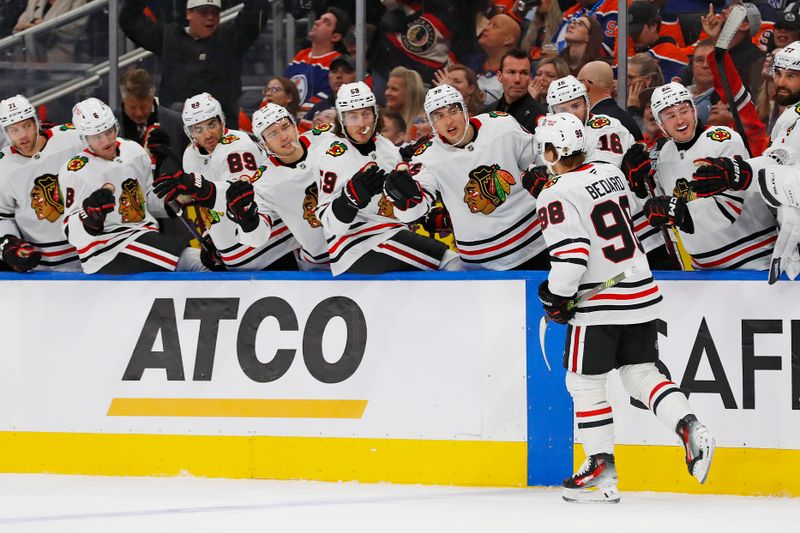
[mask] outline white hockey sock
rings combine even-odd
[[[582,375],[567,371],[566,380],[567,388],[573,399],[578,430],[585,452],[587,456],[603,453],[613,454],[614,446],[614,436],[613,415],[611,406],[607,400],[606,393],[607,374],[599,375]]]
[[[686,397],[677,385],[668,379],[658,370],[654,363],[644,363],[624,366],[619,369],[620,377],[627,392],[633,397],[645,404],[656,416],[662,422],[673,432],[676,430],[677,423],[685,416],[692,413],[691,407]]]

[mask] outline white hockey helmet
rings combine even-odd
[[[0,127],[2,128],[3,134],[10,144],[12,142],[6,131],[7,127],[19,122],[32,118],[35,120],[37,131],[39,128],[39,121],[33,106],[24,96],[17,95],[1,101],[0,102]]]
[[[340,88],[337,93],[335,105],[337,114],[339,120],[343,125],[343,114],[348,111],[366,108],[372,108],[377,116],[377,105],[375,96],[369,87],[363,81],[356,81],[358,82],[343,84]]]
[[[772,69],[785,69],[798,71],[800,68],[800,41],[795,41],[776,52],[773,58]]]
[[[72,122],[84,142],[86,142],[86,137],[104,132],[114,127],[118,129],[118,123],[117,119],[110,107],[100,100],[96,98],[89,98],[75,104],[72,110]]]
[[[277,104],[269,103],[254,112],[252,116],[252,131],[261,142],[262,140],[262,133],[269,127],[287,117],[294,125],[295,121],[286,108]]]
[[[570,113],[555,113],[540,118],[535,131],[535,139],[539,147],[539,153],[544,154],[545,145],[550,144],[555,148],[558,158],[585,151],[586,144],[584,124],[575,116]]]
[[[691,94],[687,88],[681,84],[676,82],[670,82],[655,89],[652,94],[651,99],[651,109],[654,119],[661,129],[664,131],[660,116],[661,112],[670,107],[683,102],[689,102],[692,108],[696,110],[693,98]]]
[[[448,107],[452,105],[459,105],[463,111],[466,107],[462,94],[456,89],[450,85],[443,84],[429,90],[425,96],[424,105],[424,110],[427,116],[428,120],[432,122],[431,114],[435,111],[441,108]]]
[[[584,98],[587,106],[587,117],[589,103],[588,94],[584,84],[578,80],[575,76],[569,75],[552,81],[548,89],[546,99],[550,113],[555,113],[554,106],[579,98]]]
[[[208,93],[205,92],[191,97],[185,101],[182,113],[182,119],[186,135],[192,140],[194,140],[189,127],[218,116],[224,127],[225,123],[225,117],[220,102]]]

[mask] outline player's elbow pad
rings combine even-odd
[[[331,208],[335,217],[342,222],[350,224],[354,220],[359,210],[340,196],[331,202]]]

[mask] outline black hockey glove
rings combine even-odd
[[[621,168],[627,179],[630,189],[635,193],[637,197],[643,199],[647,197],[646,181],[648,178],[652,169],[650,156],[644,145],[640,143],[635,143],[625,154],[621,164]]]
[[[411,161],[416,151],[424,144],[432,139],[432,135],[428,134],[423,136],[415,142],[402,146],[399,151],[402,161],[407,163]]]
[[[79,217],[84,227],[89,234],[97,235],[103,232],[106,215],[114,211],[116,203],[115,195],[109,189],[101,188],[95,191],[82,202],[82,209],[79,213]]]
[[[689,184],[692,191],[699,197],[707,197],[722,192],[727,189],[738,190],[748,189],[753,177],[752,167],[738,155],[733,158],[705,158],[694,161],[698,167],[693,174],[693,180]]]
[[[156,175],[173,174],[182,168],[182,161],[171,149],[171,140],[168,134],[164,130],[159,127],[153,127],[147,131],[144,141],[145,146],[153,158]]]
[[[550,292],[547,279],[539,285],[538,291],[538,295],[546,314],[551,321],[561,324],[565,324],[576,314],[576,307],[570,307],[571,297],[564,297],[556,295]]]
[[[647,200],[643,208],[643,211],[651,226],[659,228],[666,225],[676,226],[686,233],[694,233],[694,228],[692,219],[685,199],[677,197],[660,196]]]
[[[384,191],[386,195],[399,210],[404,211],[417,205],[423,201],[423,193],[419,184],[414,180],[409,172],[408,172],[408,164],[400,163],[394,171],[385,176]]]
[[[240,181],[231,182],[226,192],[227,210],[226,208],[227,216],[241,227],[243,231],[248,233],[256,229],[259,224],[258,208],[255,201],[253,186],[249,181]]]
[[[153,190],[158,197],[164,199],[164,203],[168,204],[180,195],[185,195],[190,196],[194,199],[194,203],[202,207],[213,208],[216,195],[216,190],[214,184],[199,174],[188,174],[180,170],[172,174],[164,174],[153,181]]]
[[[21,273],[28,272],[38,265],[42,257],[41,253],[33,248],[31,244],[23,240],[14,235],[8,234],[0,238],[0,253],[4,262],[15,271]]]
[[[211,271],[226,271],[227,269],[218,252],[215,248],[203,246],[200,251],[200,258],[203,265]]]
[[[345,185],[342,191],[342,197],[353,207],[357,209],[361,209],[367,206],[374,195],[382,191],[386,173],[375,164],[369,164],[357,172]]]
[[[434,206],[429,211],[426,216],[420,219],[419,223],[423,229],[424,229],[432,235],[436,233],[453,233],[452,225],[448,211],[444,207]]]
[[[542,165],[531,168],[523,172],[521,181],[523,186],[533,198],[538,198],[545,185],[552,177],[547,172],[547,166]]]

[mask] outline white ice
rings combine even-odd
[[[706,533],[798,531],[800,520],[800,499],[755,497],[707,496],[657,493],[623,493],[623,502],[617,505],[567,504],[555,489],[473,488],[291,481],[201,479],[197,478],[128,478],[0,474],[0,533],[56,532],[105,533],[260,532],[410,532],[414,533],[497,532],[633,532]]]

